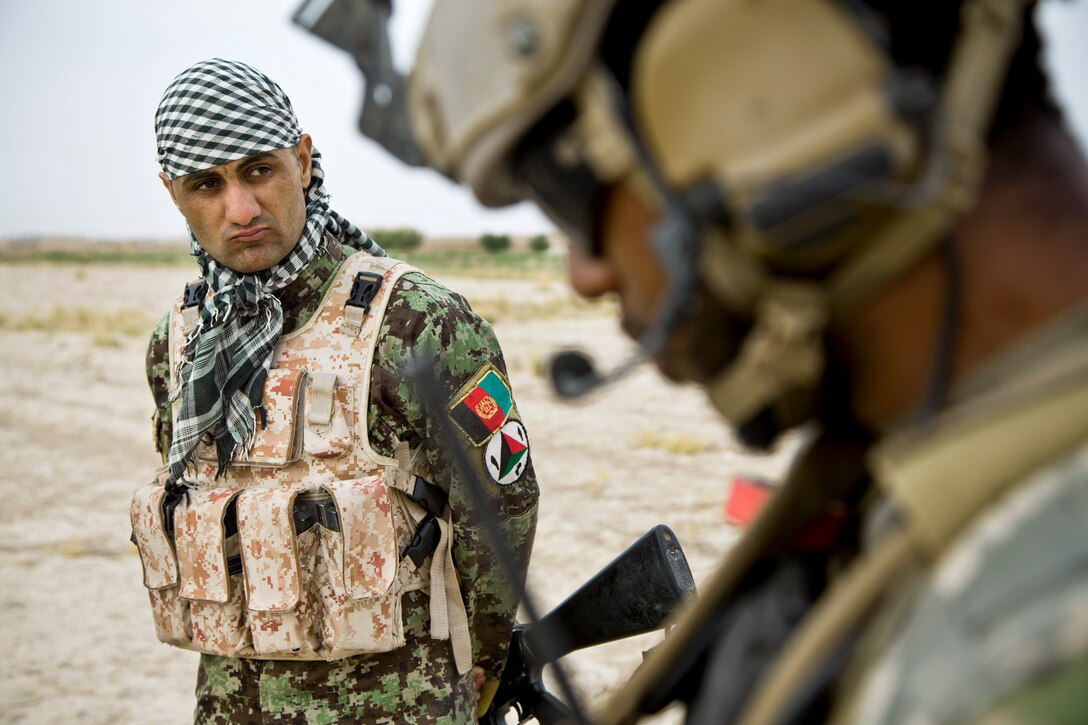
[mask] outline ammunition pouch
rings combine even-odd
[[[163,489],[155,483],[138,491],[132,502],[132,523],[160,641],[222,656],[279,659],[334,659],[356,653],[389,651],[404,643],[399,600],[415,567],[401,566],[391,492],[380,475],[330,483],[313,492],[294,489],[192,489],[173,510],[174,537],[170,536]]]

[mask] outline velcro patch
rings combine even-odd
[[[450,408],[450,417],[455,423],[476,446],[484,445],[507,420],[514,405],[509,386],[502,374],[491,364],[487,362],[459,392]]]
[[[485,466],[492,480],[499,485],[509,485],[519,480],[528,467],[529,459],[529,447],[527,434],[523,425],[518,420],[511,420],[499,430],[498,434],[492,437],[484,452]]]

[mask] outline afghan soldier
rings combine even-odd
[[[1048,94],[1031,1],[983,0],[908,2],[900,0],[676,0],[636,3],[593,0],[540,4],[479,0],[471,4],[437,2],[407,86],[407,108],[420,152],[431,166],[469,186],[490,207],[532,199],[570,236],[570,280],[581,295],[618,295],[626,329],[668,377],[702,383],[714,405],[748,444],[761,448],[806,422],[813,437],[780,491],[735,547],[661,648],[599,714],[600,722],[629,722],[674,700],[686,702],[689,723],[1083,721],[1088,715],[1088,254],[1088,165]],[[585,367],[559,376],[572,394],[600,379]]]
[[[534,535],[538,491],[526,436],[495,335],[464,299],[408,265],[391,258],[361,231],[329,207],[320,154],[300,128],[288,97],[274,81],[244,63],[213,59],[185,69],[164,92],[155,122],[162,182],[189,226],[191,250],[201,272],[153,332],[147,357],[148,380],[156,402],[155,440],[165,465],[155,482],[135,493],[131,513],[159,639],[200,653],[195,720],[202,723],[317,722],[474,723],[481,691],[484,707],[503,667],[521,582],[506,579],[480,529],[468,515],[469,498],[451,453],[467,458],[524,576]],[[409,373],[426,360],[443,398],[422,398]],[[439,435],[443,417],[455,434]]]

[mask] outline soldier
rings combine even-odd
[[[686,702],[688,723],[857,722],[1084,721],[1088,641],[1088,445],[1088,166],[1048,95],[1030,1],[1000,0],[929,1],[683,0],[637,3],[590,0],[549,5],[478,0],[470,11],[456,3],[437,2],[407,85],[407,107],[419,149],[429,165],[468,185],[487,206],[534,199],[570,237],[570,278],[583,296],[618,295],[625,328],[668,377],[702,383],[715,406],[751,446],[768,446],[783,432],[807,422],[816,432],[788,479],[656,653],[600,712],[599,722],[629,722],[674,700]],[[602,380],[585,366],[559,370],[562,387],[574,394]]]
[[[148,380],[155,400],[154,439],[166,465],[154,483],[136,492],[132,506],[133,526],[160,640],[199,652],[196,722],[333,722],[474,723],[477,699],[486,704],[504,664],[521,582],[507,581],[467,509],[470,501],[450,456],[450,446],[462,447],[488,494],[502,532],[524,574],[534,536],[538,490],[526,438],[495,334],[462,297],[395,259],[329,207],[320,154],[299,126],[289,99],[275,82],[244,63],[215,59],[195,64],[175,78],[162,96],[155,123],[162,182],[189,226],[191,249],[202,273],[155,328],[147,355]],[[419,358],[430,361],[446,399],[421,400],[408,373]],[[435,416],[449,416],[458,439],[440,438]]]

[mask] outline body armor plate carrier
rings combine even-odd
[[[401,275],[413,269],[402,262],[356,253],[345,262],[314,316],[302,327],[280,338],[266,382],[256,434],[247,454],[240,454],[217,480],[214,445],[201,445],[194,459],[193,489],[174,498],[164,491],[165,472],[133,495],[131,518],[159,640],[173,645],[216,655],[267,659],[326,660],[392,650],[404,644],[401,598],[405,592],[428,587],[431,592],[431,636],[451,640],[460,672],[472,665],[467,620],[452,564],[450,514],[442,491],[415,474],[407,445],[400,444],[393,459],[376,453],[368,443],[367,418],[371,367],[378,335],[391,290]],[[170,361],[174,391],[187,328],[193,328],[192,300],[178,299],[170,318]]]

